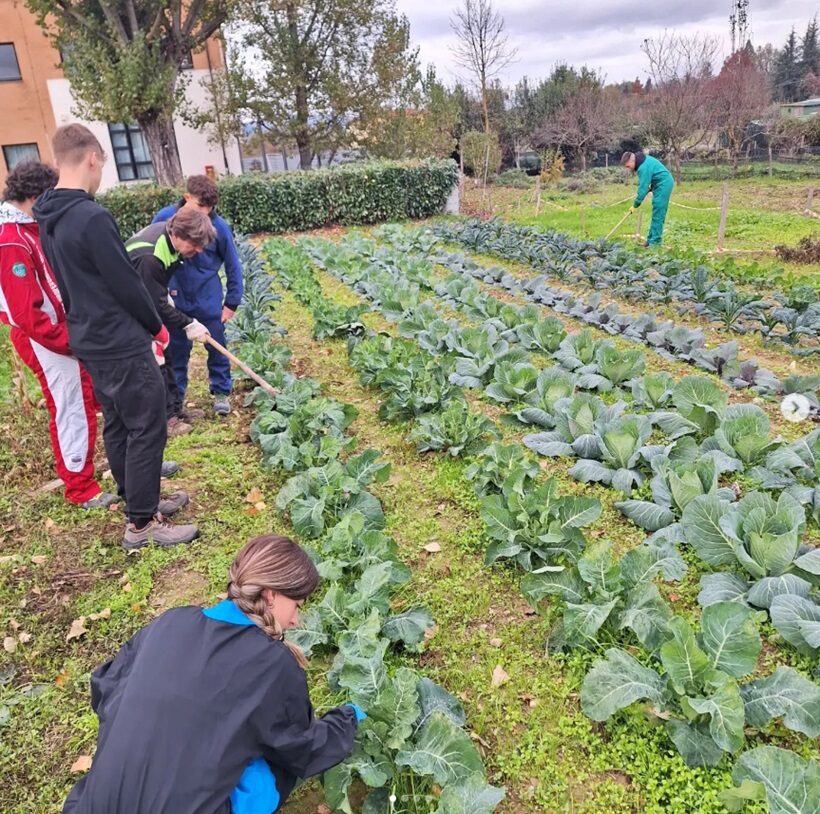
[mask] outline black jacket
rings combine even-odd
[[[64,806],[63,814],[230,814],[229,797],[249,760],[262,756],[271,766],[283,802],[299,778],[313,776],[344,760],[352,750],[357,725],[355,711],[349,706],[338,707],[316,720],[310,704],[305,673],[282,642],[274,641],[256,625],[242,626],[208,618],[198,606],[170,609],[128,641],[114,658],[92,675],[92,706],[100,719],[97,747],[90,773],[76,784]]]
[[[44,252],[54,272],[65,308],[71,349],[81,359],[96,360],[121,359],[151,351],[151,337],[161,330],[161,320],[141,279],[128,257],[113,217],[85,191],[72,189],[53,189],[43,193],[35,203],[34,214],[40,226],[40,238]]]
[[[151,296],[155,306],[165,326],[169,329],[183,329],[192,322],[192,318],[170,303],[168,287],[170,279],[182,266],[182,259],[172,245],[168,231],[168,222],[160,222],[148,226],[129,239],[126,244],[126,250],[133,264],[140,274]]]

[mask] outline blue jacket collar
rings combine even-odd
[[[232,600],[226,599],[212,607],[204,608],[202,612],[207,617],[211,619],[229,624],[244,626],[253,626],[256,624],[243,612],[242,612]]]

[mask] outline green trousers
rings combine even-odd
[[[652,190],[652,213],[650,229],[648,234],[647,241],[648,245],[660,245],[662,241],[662,234],[671,196],[674,186],[674,182],[672,181]]]

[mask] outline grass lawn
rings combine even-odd
[[[734,257],[739,264],[767,268],[781,267],[792,273],[818,274],[816,266],[782,263],[774,255],[774,245],[783,244],[793,245],[806,236],[820,236],[820,221],[803,214],[812,180],[755,178],[729,181],[729,211],[727,221],[724,257]],[[574,191],[561,187],[543,190],[540,213],[536,215],[536,195],[534,187],[523,189],[490,185],[486,192],[468,179],[465,186],[465,210],[491,213],[545,230],[552,229],[591,239],[603,238],[612,230],[627,211],[635,194],[637,183],[634,177],[624,184],[594,184],[590,191]],[[710,253],[716,250],[722,183],[713,181],[685,181],[677,186],[673,195],[664,233],[664,245],[671,250]],[[636,231],[638,213],[642,216],[641,233],[645,238],[651,217],[651,196],[634,216],[627,220],[613,237],[628,240]]]

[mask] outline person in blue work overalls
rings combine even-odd
[[[212,338],[225,346],[224,323],[232,318],[240,304],[243,293],[242,271],[230,226],[214,212],[218,199],[218,190],[214,181],[205,175],[189,176],[183,200],[159,210],[152,222],[168,221],[181,207],[192,207],[210,216],[216,232],[216,240],[194,257],[188,258],[170,280],[169,290],[176,308],[204,325]],[[178,390],[178,402],[168,419],[187,420],[196,416],[183,408],[188,382],[188,364],[193,343],[182,329],[171,329],[170,345],[167,352]],[[232,385],[229,360],[208,344],[208,372],[214,412],[219,415],[228,415],[231,410],[229,396]],[[219,272],[224,264],[227,289],[223,289]]]
[[[226,599],[209,608],[191,606],[169,609],[127,642],[114,658],[91,674],[91,704],[99,719],[97,746],[90,772],[73,787],[62,814],[271,814],[280,808],[298,780],[324,772],[351,755],[358,725],[367,715],[355,704],[345,704],[315,718],[309,699],[304,656],[297,646],[283,638],[284,631],[298,623],[298,608],[317,586],[320,578],[309,555],[289,538],[268,534],[251,540],[237,555],[230,569]]]
[[[661,245],[662,239],[662,234],[672,192],[675,185],[673,177],[667,168],[657,159],[642,152],[625,152],[622,157],[621,164],[628,169],[637,173],[638,179],[638,191],[632,207],[630,213],[640,206],[648,193],[652,191],[652,214],[650,228],[645,246]]]

